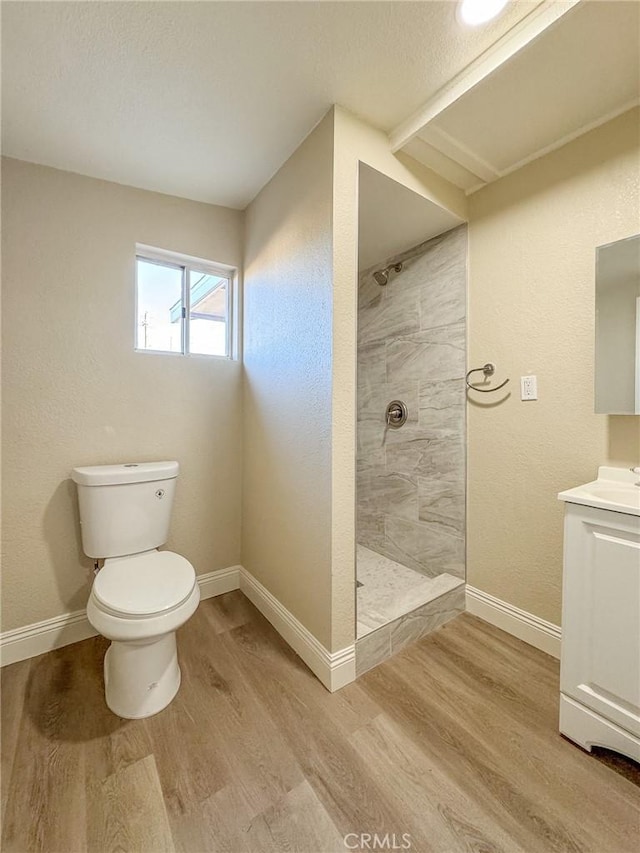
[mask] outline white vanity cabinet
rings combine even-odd
[[[594,746],[605,746],[640,761],[640,490],[629,476],[619,484],[604,486],[602,479],[559,495],[565,501],[564,558],[560,699],[560,732],[589,751]],[[601,473],[616,469],[601,469]]]

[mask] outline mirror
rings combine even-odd
[[[596,324],[595,359],[595,412],[605,414],[640,414],[640,234],[597,248],[596,262]]]

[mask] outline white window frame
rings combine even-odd
[[[234,351],[235,337],[234,331],[235,317],[235,286],[237,279],[237,270],[233,267],[192,256],[177,253],[142,244],[136,244],[134,285],[135,283],[134,350],[139,353],[162,354],[167,355],[232,360],[238,356]],[[181,335],[181,351],[176,351],[137,347],[138,333],[138,260],[181,270],[182,278],[182,316],[180,321]],[[191,353],[189,347],[191,306],[190,301],[189,273],[193,271],[217,276],[226,280],[226,294],[225,355],[217,355],[202,353]]]

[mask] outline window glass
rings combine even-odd
[[[189,274],[190,303],[189,332],[189,353],[223,356],[228,355],[227,338],[227,312],[228,296],[227,279],[190,269]]]
[[[175,352],[182,353],[182,284],[183,272],[182,268],[161,264],[138,258],[137,263],[137,323],[136,348],[141,349]]]

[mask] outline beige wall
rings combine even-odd
[[[598,466],[609,461],[622,466],[640,462],[640,417],[594,415],[594,292],[596,247],[639,232],[638,110],[627,113],[470,197],[470,267],[469,365],[497,362],[497,379],[510,376],[510,396],[501,403],[486,395],[475,395],[468,408],[469,462],[467,583],[554,623],[560,623],[562,562],[562,505],[555,499],[558,491],[594,479]],[[520,402],[519,376],[531,373],[538,375],[539,401]]]
[[[186,556],[201,574],[240,562],[241,366],[238,362],[133,352],[135,242],[240,266],[243,216],[237,211],[156,194],[13,160],[3,160],[2,197],[4,523],[3,572],[3,631],[83,608],[91,583],[91,562],[81,553],[74,486],[68,478],[71,467],[132,459],[153,460],[176,458],[181,466],[169,547]]]
[[[270,181],[246,210],[245,249],[244,358],[245,378],[244,413],[243,565],[326,646],[331,646],[331,446],[332,194],[333,115],[329,113]]]

